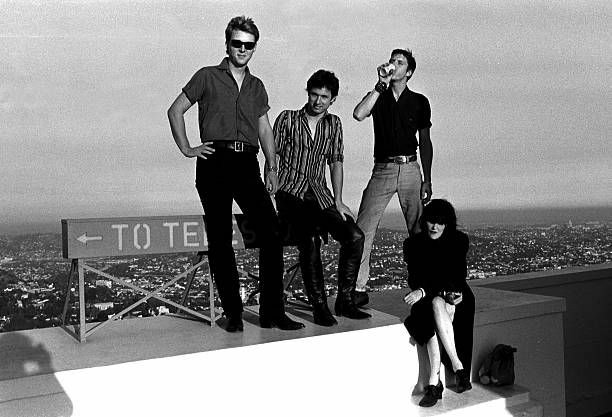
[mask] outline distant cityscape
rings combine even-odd
[[[553,270],[612,262],[612,223],[608,221],[592,221],[576,224],[569,221],[564,224],[540,225],[506,225],[469,227],[464,229],[470,237],[471,246],[468,255],[468,279],[479,279],[537,271]],[[61,256],[61,235],[53,233],[0,236],[0,332],[55,326],[59,325],[65,298],[70,261]],[[192,254],[131,257],[97,259],[91,263],[111,275],[119,277],[140,287],[152,290],[183,271],[191,265]],[[379,291],[408,287],[407,274],[402,254],[402,243],[406,235],[404,231],[381,228],[376,235],[372,255],[370,291]],[[86,321],[102,321],[121,311],[141,297],[132,290],[89,272],[86,276]],[[236,253],[237,266],[243,271],[240,279],[241,295],[245,304],[256,304],[258,283],[249,273],[257,275],[257,250],[241,250]],[[323,246],[323,260],[325,267],[326,287],[330,295],[335,295],[338,244],[331,240]],[[209,304],[207,280],[196,279],[188,297],[187,305],[194,310],[205,311]],[[155,299],[150,299],[130,312],[125,318],[158,315],[170,312],[174,309]],[[306,300],[299,272],[287,290],[287,296],[290,301]],[[163,296],[179,303],[185,289],[185,279],[164,291]],[[73,287],[68,317],[70,324],[78,321],[78,298]],[[297,249],[290,247],[285,249],[285,268],[297,264]]]

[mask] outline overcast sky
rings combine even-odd
[[[483,1],[237,1],[145,1],[13,2],[0,0],[0,182],[2,223],[90,216],[199,213],[201,209],[194,186],[194,160],[183,158],[173,142],[165,114],[168,107],[197,68],[218,64],[224,56],[224,29],[230,18],[241,13],[253,17],[262,35],[250,67],[252,72],[263,80],[269,94],[271,122],[284,108],[300,108],[306,100],[305,83],[310,74],[321,67],[334,71],[340,79],[340,95],[330,110],[342,118],[345,137],[345,202],[356,211],[372,167],[373,134],[370,118],[360,123],[352,119],[352,109],[376,82],[375,67],[386,60],[394,47],[411,47],[417,60],[417,69],[408,87],[429,97],[432,108],[433,178],[434,197],[448,198],[460,208],[504,208],[538,206],[612,205],[612,151],[608,145],[612,111],[612,4],[608,1]],[[191,144],[199,143],[195,106],[186,116]]]

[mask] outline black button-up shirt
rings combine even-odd
[[[325,163],[343,162],[343,136],[340,118],[334,114],[327,113],[318,121],[315,132],[311,132],[304,107],[300,110],[284,110],[276,119],[274,125],[274,135],[277,152],[280,156],[279,171],[279,189],[302,199],[308,188],[312,189],[318,204],[323,210],[334,205],[334,199],[326,184],[325,171]]]
[[[261,80],[251,74],[247,67],[240,91],[230,71],[228,59],[226,56],[218,66],[205,67],[196,72],[191,79],[182,90],[192,104],[198,101],[200,137],[202,141],[243,141],[258,147],[259,134],[258,129],[258,119],[269,111],[268,97],[264,86]]]
[[[402,155],[415,155],[418,145],[416,134],[418,130],[431,127],[431,108],[428,100],[424,95],[411,91],[407,88],[402,92],[398,100],[395,100],[392,89],[388,88],[377,100],[371,112],[373,118],[375,143],[374,148],[374,158],[381,158]]]

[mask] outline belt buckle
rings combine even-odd
[[[397,156],[393,157],[393,162],[397,164],[403,164],[407,163],[407,157],[403,155],[399,155],[401,156]]]
[[[234,144],[234,148],[235,152],[243,152],[244,150],[244,143],[240,141],[235,141]]]

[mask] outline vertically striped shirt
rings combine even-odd
[[[309,187],[314,194],[319,205],[323,210],[335,204],[331,191],[327,187],[325,175],[325,163],[343,162],[343,137],[340,117],[326,112],[324,116],[318,121],[314,134],[310,129],[307,119],[305,107],[299,110],[284,110],[276,119],[274,125],[274,135],[277,152],[280,156],[279,171],[279,191],[283,191],[302,199]]]

